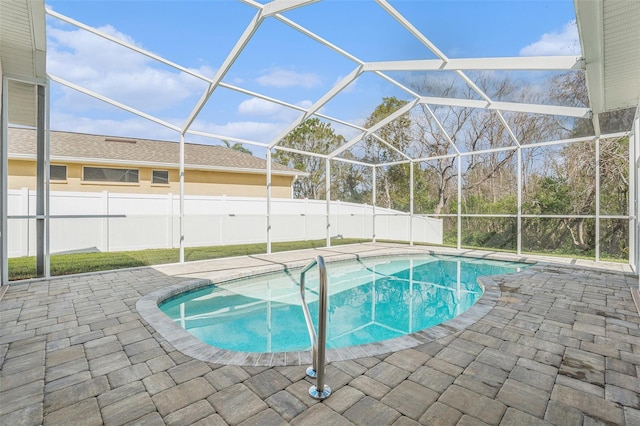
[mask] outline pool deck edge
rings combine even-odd
[[[308,259],[284,263],[270,264],[248,268],[221,276],[211,273],[213,278],[190,279],[180,284],[160,289],[143,296],[136,304],[136,308],[141,317],[172,345],[184,354],[198,360],[226,365],[265,367],[306,365],[309,361],[306,355],[310,351],[299,351],[276,353],[271,356],[265,356],[258,353],[238,352],[212,346],[202,341],[182,328],[160,310],[159,305],[164,301],[178,294],[213,284],[223,285],[242,278],[302,267],[308,263]],[[454,318],[429,328],[384,341],[361,345],[355,347],[326,349],[327,362],[355,359],[364,356],[375,356],[415,347],[463,330],[487,315],[495,305],[501,294],[500,288],[490,276],[478,278],[484,289],[483,295],[467,310]],[[384,248],[367,253],[330,253],[326,255],[327,264],[357,258],[365,258],[427,254],[436,255],[451,255],[451,253],[434,250],[417,250],[413,248]],[[462,257],[472,258],[515,261],[498,253],[468,254]],[[518,262],[533,263],[521,258]]]

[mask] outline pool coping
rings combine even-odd
[[[175,285],[156,290],[140,298],[136,304],[136,309],[143,319],[169,343],[182,353],[195,359],[216,364],[260,367],[308,365],[312,363],[311,350],[270,353],[240,352],[215,347],[205,343],[189,333],[160,310],[159,303],[179,294],[214,284],[223,286],[245,277],[260,275],[291,269],[304,267],[309,261],[305,260],[282,264],[250,267],[244,270],[212,279],[191,279]],[[378,342],[354,346],[326,349],[326,363],[385,354],[415,347],[439,339],[466,329],[484,317],[494,308],[502,293],[493,276],[484,276],[477,279],[483,289],[483,294],[477,302],[467,310],[456,317],[434,326],[402,336]],[[494,253],[490,255],[456,254],[434,250],[424,250],[422,255],[439,255],[479,259],[507,261],[532,264],[531,267],[516,273],[524,274],[536,265],[535,261],[519,259]],[[327,264],[352,259],[407,255],[416,256],[420,254],[413,250],[394,249],[387,253],[347,254],[325,256]]]

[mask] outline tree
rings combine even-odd
[[[589,99],[586,84],[586,76],[584,72],[566,72],[554,77],[551,81],[550,99],[556,103],[563,105],[582,107],[589,107]],[[598,115],[601,134],[620,132],[629,130],[635,114],[635,107],[603,112]],[[569,122],[573,127],[567,128],[571,133],[571,137],[591,136],[595,134],[591,120],[583,119]]]
[[[550,82],[550,90],[549,94],[550,100],[558,104],[577,107],[589,107],[589,101],[586,83],[586,76],[584,72],[566,72],[553,77]],[[569,120],[567,121],[558,121],[558,126],[570,133],[569,137],[577,137],[594,135],[594,129],[591,120]]]
[[[309,177],[297,178],[293,185],[294,197],[299,198],[322,199],[325,195],[325,160],[321,157],[290,152],[277,149],[272,158],[281,164],[310,173]],[[337,135],[329,123],[323,122],[319,119],[314,117],[306,120],[298,126],[281,141],[279,146],[291,148],[312,153],[327,154],[335,149],[345,142],[344,137]]]
[[[226,146],[226,147],[231,149],[235,151],[241,152],[246,154],[253,155],[252,151],[246,148],[241,144],[239,143],[234,143],[232,146],[227,140],[223,140],[223,142]]]
[[[424,177],[425,189],[430,195],[415,199],[424,204],[417,209],[429,213],[456,213],[457,187],[456,183],[458,176],[457,151],[468,154],[460,157],[460,168],[462,187],[462,213],[485,214],[515,214],[517,205],[517,157],[516,142],[523,146],[533,143],[557,139],[562,132],[556,120],[547,115],[495,111],[460,107],[423,105],[413,116],[413,129],[415,150],[420,158],[433,158],[420,164],[420,172]],[[511,218],[480,218],[468,217],[463,222],[463,244],[479,245],[511,249],[515,248],[515,220]],[[476,85],[490,98],[496,100],[507,100],[520,103],[541,103],[542,92],[523,82],[489,73],[477,73],[472,76]],[[478,93],[459,79],[424,79],[413,83],[412,87],[416,92],[446,98],[478,99]],[[523,156],[523,175],[528,175],[533,167],[540,167],[536,161],[542,151],[537,148],[521,149]],[[489,151],[482,154],[469,154],[482,150]]]
[[[331,194],[333,199],[357,203],[369,203],[371,200],[371,168],[346,162],[334,160],[331,164]],[[360,160],[352,152],[346,151],[340,157],[351,160]]]
[[[598,201],[602,214],[627,214],[628,184],[628,138],[601,139],[599,143],[600,158],[599,163],[600,183],[599,200],[596,196],[596,143],[592,141],[572,143],[549,150],[544,159],[544,166],[530,176],[530,181],[526,187],[523,206],[523,212],[545,215],[594,215]],[[595,220],[580,217],[576,218],[562,218],[527,221],[526,234],[533,244],[533,248],[566,251],[592,252],[595,247]],[[588,106],[588,100],[584,72],[568,72],[555,77],[549,83],[549,95],[552,100],[563,105]],[[601,247],[605,246],[609,254],[617,257],[626,255],[628,248],[627,224],[622,220],[607,220],[600,222]],[[627,129],[630,124],[629,113],[626,109],[599,115],[601,131]],[[567,132],[570,138],[595,134],[590,121],[578,120],[568,124],[558,121],[558,127]]]
[[[382,205],[388,208],[396,208],[407,209],[409,204],[408,196],[409,170],[408,164],[379,167],[376,174],[378,199]],[[407,151],[411,140],[411,119],[409,114],[405,114],[380,128],[376,133],[379,137],[401,152]],[[372,136],[367,136],[364,141],[365,151],[363,157],[363,161],[379,164],[406,159],[391,148]],[[394,97],[385,97],[382,101],[374,110],[365,122],[365,127],[369,128],[404,106],[408,102]]]
[[[600,139],[600,200],[596,196],[596,142],[575,143],[567,146],[562,150],[562,171],[565,173],[571,196],[568,202],[568,214],[579,215],[594,215],[596,210],[596,203],[600,202],[600,206],[602,214],[627,214],[627,206],[629,182],[628,175],[628,138]],[[575,248],[585,251],[595,249],[595,221],[583,218],[578,218],[562,222],[562,226],[566,226]],[[625,239],[624,235],[626,231],[621,221],[615,221],[610,226],[608,238],[615,238],[622,246],[611,249],[615,252],[626,250]]]
[[[414,117],[414,136],[416,143],[416,150],[419,156],[425,158],[431,157],[436,159],[422,164],[422,169],[429,183],[429,191],[435,198],[433,213],[440,214],[444,212],[450,199],[456,194],[455,178],[458,174],[454,146],[463,151],[471,151],[498,146],[505,141],[506,130],[496,115],[490,111],[476,111],[472,108],[441,106],[428,107],[424,104]],[[506,158],[499,159],[499,154],[485,156],[486,161],[479,161],[480,157],[472,156],[468,158],[466,170],[466,190],[469,194],[475,188],[480,190],[483,183],[494,177],[509,160],[508,153]],[[459,80],[424,79],[413,83],[412,88],[421,93],[428,93],[447,98],[454,97],[473,99],[478,96],[469,86],[459,84]],[[514,90],[514,86],[506,79],[495,79],[481,74],[477,84],[492,97],[502,97]]]

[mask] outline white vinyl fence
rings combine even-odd
[[[50,253],[135,250],[151,248],[179,248],[179,196],[174,194],[158,195],[99,192],[95,193],[58,191],[50,193]],[[185,247],[267,242],[266,198],[213,196],[185,196]],[[291,199],[271,199],[271,238],[272,242],[321,239],[326,238],[326,202],[321,200]],[[35,255],[35,192],[24,188],[20,190],[9,190],[8,215],[8,244],[10,257]],[[330,209],[331,237],[372,239],[374,236],[372,206],[336,201],[332,201]],[[375,238],[382,239],[410,241],[410,216],[406,213],[375,207]],[[412,227],[413,241],[442,244],[443,232],[441,220],[414,214]]]

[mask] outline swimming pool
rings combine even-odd
[[[478,277],[516,272],[526,268],[528,264],[438,255],[370,258],[328,263],[329,280],[328,325],[327,348],[341,348],[369,344],[412,334],[452,319],[469,309],[482,295],[483,289],[478,283]],[[260,353],[274,353],[309,350],[310,343],[300,303],[299,286],[299,270],[286,270],[281,272],[247,278],[222,285],[211,285],[174,296],[158,304],[161,310],[189,333],[209,345],[229,351]],[[315,323],[317,323],[317,269],[307,273],[307,301]]]

